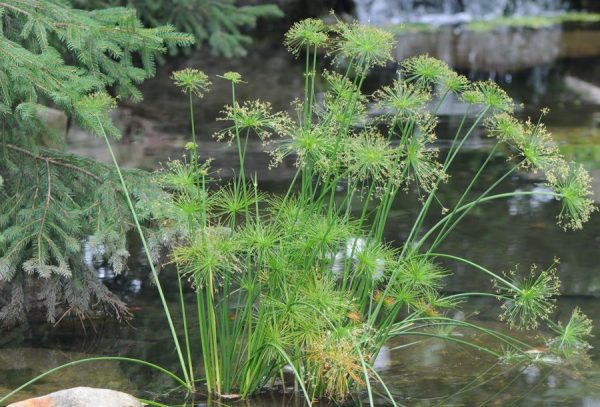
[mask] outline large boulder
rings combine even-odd
[[[144,405],[134,397],[128,394],[122,392],[105,389],[101,389],[86,387],[76,387],[55,392],[47,395],[18,402],[9,405],[8,407],[87,407],[91,406],[100,407],[141,407]]]

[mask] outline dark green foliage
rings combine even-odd
[[[108,114],[115,102],[106,92],[107,88],[120,97],[141,100],[141,95],[136,85],[154,74],[155,58],[170,46],[193,44],[193,36],[176,32],[173,27],[143,28],[134,10],[121,8],[93,11],[74,10],[61,1],[47,0],[0,1],[0,176],[3,181],[0,185],[0,294],[0,321],[9,322],[23,318],[25,310],[40,303],[48,309],[48,320],[54,320],[60,309],[82,316],[97,302],[110,305],[119,313],[123,312],[124,305],[109,293],[92,271],[82,264],[82,244],[86,238],[93,235],[91,250],[106,257],[117,272],[122,269],[126,258],[125,233],[130,227],[130,215],[123,200],[113,170],[94,161],[46,149],[42,146],[61,146],[63,135],[53,133],[46,128],[40,116],[48,105],[58,108],[74,118],[80,125],[96,134],[108,133],[111,137],[120,137]],[[128,178],[135,178],[136,196],[156,194],[155,190],[146,190],[143,173],[130,172]],[[25,299],[27,289],[42,287],[34,301]]]
[[[37,302],[46,309],[48,321],[54,321],[61,310],[83,317],[98,300],[121,314],[126,311],[124,305],[99,282],[94,269],[83,261],[84,247],[95,257],[105,257],[116,273],[122,272],[129,254],[126,248],[126,233],[132,226],[126,202],[111,168],[92,160],[41,148],[35,154],[12,144],[2,144],[2,174],[6,181],[0,195],[0,290],[7,292],[2,296],[11,302],[0,311],[0,317],[6,324],[22,319],[26,310],[37,305],[31,298],[25,302],[23,285],[38,291]],[[158,195],[161,191],[151,185],[142,171],[128,171],[126,178],[136,199],[146,199]]]
[[[207,43],[211,48],[213,53],[227,57],[242,56],[246,55],[245,46],[251,43],[251,38],[244,33],[244,29],[251,29],[255,27],[259,18],[271,18],[284,16],[282,12],[275,4],[266,4],[250,6],[236,6],[236,0],[89,0],[71,0],[75,5],[89,9],[120,6],[135,7],[141,20],[151,26],[158,26],[164,24],[172,24],[180,31],[193,34],[197,41],[198,46]],[[172,54],[178,50],[175,46],[168,48]]]
[[[5,141],[14,142],[22,146],[31,147],[41,143],[41,135],[47,133],[35,116],[40,106],[51,101],[54,105],[81,120],[91,112],[113,136],[117,136],[117,132],[106,115],[95,115],[111,106],[92,106],[88,103],[82,103],[84,97],[90,93],[104,91],[106,87],[112,87],[117,95],[137,101],[141,99],[141,94],[135,85],[154,74],[156,56],[164,52],[167,45],[188,45],[194,42],[190,35],[178,33],[170,26],[143,29],[133,9],[118,8],[88,12],[69,8],[61,2],[28,0],[16,2],[0,3],[0,100],[1,130]],[[138,52],[142,63],[141,67],[133,64],[133,57]]]

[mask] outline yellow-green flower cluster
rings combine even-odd
[[[346,77],[338,73],[329,71],[325,71],[323,76],[327,83],[328,89],[324,96],[324,100],[322,108],[317,110],[317,114],[326,121],[331,122],[329,125],[337,125],[342,128],[348,128],[353,125],[364,122],[366,113],[366,108],[367,98],[359,90],[355,84]]]
[[[463,101],[469,104],[480,105],[484,106],[492,111],[513,112],[514,108],[514,101],[508,96],[504,90],[491,80],[487,81],[479,81],[474,83],[465,91],[460,95]]]
[[[592,198],[593,194],[592,187],[592,179],[588,171],[583,168],[583,166],[572,163],[565,164],[558,166],[551,170],[547,173],[548,184],[552,190],[556,193],[561,202],[562,206],[561,210],[557,218],[559,223],[565,230],[569,229],[574,230],[581,229],[585,223],[589,220],[592,213],[598,210]]]
[[[232,71],[229,71],[218,77],[220,77],[233,83],[234,84],[243,83],[242,78],[240,73]]]
[[[407,167],[405,183],[415,182],[417,187],[426,192],[431,192],[440,181],[446,180],[447,176],[444,171],[442,164],[437,161],[438,151],[430,146],[435,141],[435,135],[434,130],[436,125],[436,121],[432,116],[424,115],[419,120],[411,134],[403,138],[399,146],[401,158]]]
[[[413,118],[423,113],[424,110],[431,98],[429,92],[424,91],[420,86],[401,80],[395,80],[391,86],[386,86],[375,92],[374,97],[378,106],[388,111],[391,115],[401,119],[409,118]]]
[[[222,116],[217,119],[220,120],[233,122],[234,125],[214,134],[219,141],[224,139],[231,140],[235,135],[235,131],[252,131],[264,141],[268,139],[275,134],[281,135],[286,131],[289,126],[290,121],[288,115],[282,112],[273,113],[272,108],[270,103],[257,100],[244,102],[242,105],[226,106],[222,112]]]
[[[193,94],[201,99],[210,87],[211,83],[209,80],[207,75],[201,70],[190,68],[185,68],[185,69],[173,72],[172,75],[172,79],[177,87],[179,87],[185,94]]]
[[[401,74],[405,77],[407,81],[414,82],[424,87],[429,87],[442,81],[451,71],[446,63],[435,58],[433,58],[427,55],[422,55],[406,59],[402,64]]]
[[[366,130],[353,137],[349,138],[344,145],[343,157],[343,161],[347,164],[348,172],[351,176],[361,181],[368,181],[385,184],[389,180],[399,180],[401,176],[401,166],[398,160],[398,152],[392,148],[389,141],[376,131],[372,130]]]
[[[392,50],[395,43],[395,39],[393,33],[368,25],[355,22],[350,24],[339,21],[332,30],[338,35],[333,44],[332,49],[337,59],[350,60],[358,63],[360,69],[368,69],[374,66],[384,66],[392,60]]]
[[[322,20],[309,18],[295,23],[288,31],[285,36],[285,44],[293,54],[298,55],[302,50],[325,45],[328,40],[328,32],[327,28]]]
[[[511,285],[498,281],[494,281],[498,288],[498,294],[505,299],[502,308],[501,320],[508,322],[513,327],[529,329],[538,328],[540,320],[546,320],[555,308],[555,301],[559,293],[560,281],[557,276],[557,268],[558,260],[556,260],[548,269],[540,271],[536,265],[532,265],[527,275],[520,275],[516,268],[510,271],[506,277]]]
[[[487,119],[485,125],[490,135],[497,138],[515,150],[519,157],[523,169],[534,171],[539,171],[545,174],[549,188],[553,191],[561,202],[562,208],[558,216],[558,223],[565,229],[581,229],[583,225],[597,209],[592,198],[593,192],[591,187],[592,181],[591,176],[583,167],[565,161],[544,125],[540,122],[534,124],[529,120],[522,123],[504,111]]]

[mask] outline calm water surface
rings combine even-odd
[[[600,30],[595,26],[533,29],[504,30],[478,35],[444,29],[436,33],[402,34],[397,54],[400,59],[423,51],[447,60],[454,68],[476,80],[491,77],[501,83],[522,106],[519,116],[536,116],[543,105],[552,108],[546,122],[566,155],[583,162],[596,177],[597,202],[600,198]],[[600,406],[600,330],[596,328],[589,366],[577,369],[564,366],[507,366],[467,348],[441,340],[406,337],[388,344],[376,364],[399,404],[414,406],[454,405]],[[219,177],[227,179],[238,158],[232,149],[209,138],[220,126],[214,120],[223,104],[228,103],[228,87],[213,76],[228,70],[240,71],[248,83],[240,88],[240,99],[259,98],[271,101],[276,109],[289,109],[289,102],[302,93],[301,61],[293,60],[272,38],[256,44],[245,61],[225,61],[200,53],[177,61],[160,71],[157,78],[144,85],[145,103],[120,109],[115,117],[127,137],[116,145],[120,160],[128,166],[152,169],[165,159],[179,157],[188,138],[187,105],[181,93],[170,84],[169,72],[187,65],[201,68],[214,77],[215,86],[198,111],[202,155],[215,158],[214,166],[224,168]],[[558,301],[557,317],[564,321],[577,305],[600,326],[600,216],[595,216],[583,231],[564,233],[553,221],[560,208],[557,202],[536,195],[485,204],[465,218],[441,250],[463,256],[499,272],[520,264],[524,269],[533,262],[549,266],[554,255],[561,258],[560,271],[564,295]],[[129,324],[116,325],[113,321],[100,319],[84,325],[69,320],[56,327],[36,323],[9,331],[0,337],[0,394],[55,365],[87,355],[124,355],[143,358],[176,370],[176,357],[142,256],[138,251],[125,275],[115,276],[105,264],[95,263],[100,278],[130,302],[134,318]],[[126,364],[104,363],[77,367],[52,376],[24,391],[22,397],[77,385],[90,385],[121,389],[148,398],[181,403],[179,394],[168,395],[174,385],[158,374]],[[484,135],[475,134],[452,172],[451,181],[441,194],[442,201],[455,201],[468,175],[478,168],[491,146]],[[250,146],[249,161],[270,191],[282,191],[295,169],[290,162],[276,171],[267,171],[268,157],[258,141]],[[406,195],[395,202],[386,236],[389,241],[402,242],[419,208],[414,196]],[[458,264],[446,263],[453,275],[447,279],[447,289],[451,292],[490,290],[490,279]],[[490,300],[469,304],[451,316],[468,319],[505,331],[497,321],[499,306]],[[465,108],[449,100],[441,109],[438,147],[444,152]],[[68,138],[74,150],[103,160],[108,158],[100,142],[71,127]],[[503,191],[544,191],[542,182],[529,174],[517,174],[499,188]],[[290,395],[267,394],[245,403],[252,407],[302,405],[302,401]],[[371,90],[394,79],[397,65],[373,72],[366,86]],[[493,159],[487,180],[493,179],[509,169],[504,156]],[[451,334],[489,346],[499,346],[484,337],[458,330]],[[536,345],[542,344],[544,331],[512,333]],[[168,269],[162,278],[174,302],[176,286]],[[140,248],[132,237],[132,248]],[[386,405],[382,397],[376,403]]]

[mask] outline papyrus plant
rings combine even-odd
[[[290,52],[305,59],[305,95],[294,103],[296,115],[273,111],[267,101],[237,101],[235,90],[244,83],[238,73],[225,73],[222,79],[231,81],[232,101],[219,118],[229,124],[214,136],[235,146],[239,159],[236,175],[228,184],[190,181],[184,190],[171,186],[172,201],[160,203],[166,213],[192,215],[172,256],[182,275],[191,278],[198,295],[198,312],[204,369],[209,390],[220,395],[236,393],[245,398],[260,389],[289,381],[283,370],[289,366],[308,399],[326,397],[341,400],[354,391],[370,387],[370,381],[378,376],[371,367],[382,345],[393,335],[421,334],[434,324],[466,326],[445,316],[444,309],[453,308],[474,293],[443,296],[443,278],[451,271],[443,268],[442,259],[465,263],[495,280],[489,294],[504,302],[502,318],[514,327],[533,328],[550,319],[559,287],[555,264],[544,270],[532,266],[530,274],[490,271],[456,254],[438,252],[438,247],[473,208],[493,200],[531,194],[523,191],[495,193],[504,180],[517,171],[536,171],[547,178],[547,187],[543,192],[563,202],[557,220],[566,229],[579,229],[594,210],[588,173],[578,165],[563,160],[542,123],[522,122],[513,117],[514,103],[493,81],[471,82],[440,61],[424,56],[402,61],[397,80],[367,96],[361,89],[371,67],[385,65],[391,58],[393,35],[368,25],[340,23],[328,27],[320,20],[308,19],[295,24],[285,36]],[[489,154],[455,202],[442,202],[440,194],[465,143],[481,127],[495,140]],[[261,192],[260,179],[246,168],[246,146],[250,138],[262,139],[272,156],[272,171],[285,159],[295,160],[297,171],[284,195],[274,196]],[[383,238],[393,201],[412,197],[406,191],[416,191],[421,208],[405,241],[387,242]],[[442,157],[435,148],[438,107],[448,98],[459,98],[466,108],[449,150]],[[509,170],[477,194],[490,160],[502,150],[511,158]],[[522,351],[527,345],[502,334],[472,325],[500,340],[512,351]],[[318,74],[322,52],[329,54],[334,65]],[[315,90],[319,74],[325,85],[322,95]],[[428,216],[438,220],[431,228],[423,227]],[[374,106],[382,113],[375,117],[366,113]],[[173,177],[173,171],[158,175],[163,179]],[[203,193],[194,198],[200,185]],[[499,355],[499,350],[484,350]]]

